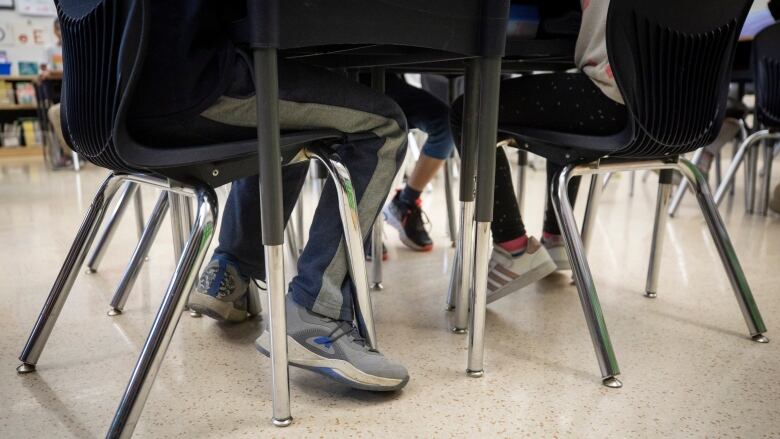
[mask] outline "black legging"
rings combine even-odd
[[[553,130],[575,134],[608,135],[620,132],[626,125],[626,107],[610,99],[583,73],[553,73],[519,77],[502,81],[500,93],[499,126],[506,125]],[[505,242],[525,235],[526,231],[518,207],[513,187],[508,159],[502,149],[497,148],[494,212],[491,228],[495,242]],[[560,230],[549,195],[545,211],[543,231],[551,234],[560,235]],[[460,141],[463,98],[456,99],[451,112],[451,123],[459,149]],[[551,186],[552,180],[563,166],[547,161],[547,189]],[[568,191],[570,200],[575,201],[579,185],[579,176],[571,180]]]

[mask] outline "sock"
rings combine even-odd
[[[510,253],[514,257],[522,255],[525,251],[527,247],[528,243],[528,235],[523,235],[519,237],[509,241],[498,243],[499,246]]]
[[[543,232],[542,237],[542,241],[545,243],[557,244],[561,244],[563,243],[563,239],[561,235],[559,234],[554,234],[544,231]]]
[[[410,206],[414,206],[417,202],[421,195],[421,191],[418,191],[412,188],[407,184],[404,189],[400,191],[399,200],[405,203]]]

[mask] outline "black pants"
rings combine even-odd
[[[575,134],[608,135],[620,132],[626,125],[626,107],[610,99],[583,73],[554,73],[550,74],[530,75],[501,81],[499,117],[499,126],[518,126],[559,131]],[[494,212],[492,226],[494,242],[505,242],[522,236],[526,233],[514,192],[509,163],[503,149],[497,149]],[[462,120],[463,97],[454,102],[451,117],[452,130],[459,149]],[[560,231],[550,197],[547,195],[543,232],[559,235]],[[563,166],[547,161],[547,190]],[[569,197],[572,202],[576,199],[580,178],[574,177],[569,187]]]

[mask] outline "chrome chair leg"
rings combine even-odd
[[[447,298],[445,310],[448,311],[452,311],[456,309],[456,294],[461,288],[460,284],[461,278],[460,270],[461,266],[461,241],[458,237],[456,240],[456,247],[452,258],[451,269],[452,270],[449,281]]]
[[[140,187],[135,191],[134,198],[134,204],[135,216],[138,234],[139,240],[142,236],[144,231],[145,219],[144,221],[142,195]]]
[[[357,324],[361,335],[365,338],[367,346],[373,350],[377,350],[377,342],[365,262],[365,256],[363,244],[364,237],[362,232],[354,188],[348,169],[333,156],[323,149],[316,147],[310,147],[307,152],[324,165],[334,182],[338,198],[350,275],[355,289],[355,312]],[[379,257],[381,261],[381,248]]]
[[[459,198],[461,205],[460,227],[458,233],[457,254],[450,275],[448,303],[454,306],[455,310],[451,327],[452,332],[462,334],[467,331],[469,310],[469,303],[472,286],[472,273],[474,258],[474,240],[473,235],[474,229],[476,181],[477,163],[480,90],[480,79],[481,71],[476,61],[468,61],[465,79],[465,84],[462,135],[462,147],[460,151],[459,190]]]
[[[171,192],[168,193],[170,208],[170,215],[172,238],[173,242],[174,256],[175,260],[179,261],[183,247],[184,242],[183,239],[183,220],[182,205],[180,201],[181,195]]]
[[[602,190],[606,188],[612,177],[612,173],[610,172],[608,173],[606,173],[603,178]]]
[[[136,247],[119,284],[111,301],[108,315],[113,316],[121,314],[123,310],[130,292],[140,271],[142,265],[153,243],[169,207],[169,198],[167,193],[162,191],[151,213],[142,235]]]
[[[111,240],[126,209],[138,188],[136,183],[129,181],[124,184],[123,191],[109,220],[104,228],[98,241],[87,263],[87,267],[86,272],[90,274],[97,271],[108,244]]]
[[[383,289],[382,280],[382,269],[383,247],[383,223],[384,221],[383,214],[380,212],[372,227],[371,243],[372,263],[371,289],[375,290],[379,290]]]
[[[16,370],[20,373],[26,373],[34,371],[40,355],[57,320],[85,258],[88,250],[93,241],[108,206],[122,182],[122,175],[111,173],[99,188],[87,212],[49,294],[19,358],[22,363]]]
[[[492,247],[490,232],[493,215],[496,158],[495,147],[497,143],[496,128],[498,124],[498,107],[501,61],[499,57],[487,57],[477,61],[477,66],[480,71],[479,86],[479,96],[476,109],[479,115],[476,146],[477,160],[475,208],[474,215],[476,224],[475,241],[474,278],[473,292],[470,296],[471,314],[469,332],[467,375],[473,377],[481,377],[484,373],[484,341],[487,299],[487,278]]]
[[[712,196],[708,185],[702,174],[697,167],[685,159],[681,159],[677,164],[677,168],[687,179],[689,183],[694,189],[700,206],[729,278],[746,322],[752,339],[757,342],[765,343],[769,340],[762,334],[767,331],[736,254]]]
[[[285,297],[286,287],[284,275],[284,266],[283,245],[265,245],[264,249],[267,284],[269,299],[268,324],[271,341],[272,384],[273,400],[273,414],[272,423],[279,427],[285,427],[291,424],[292,420],[290,407],[289,372],[288,362]]]
[[[729,186],[733,184],[733,180],[740,165],[744,160],[748,152],[753,150],[755,144],[764,139],[780,139],[780,133],[771,133],[765,129],[754,133],[747,137],[741,144],[724,176],[723,180],[715,192],[714,199],[715,204],[719,205],[723,199]],[[746,166],[745,173],[748,178],[746,190],[750,188],[750,176],[751,166],[749,166],[750,160],[748,160],[748,166]],[[746,204],[749,198],[750,197],[746,196]]]
[[[756,187],[758,170],[759,148],[758,146],[752,146],[748,152],[749,156],[748,164],[749,168],[749,178],[746,201],[747,202],[746,211],[747,213],[751,214],[755,212],[756,204]]]
[[[191,229],[192,221],[192,216],[191,205],[188,199],[184,196],[173,192],[169,192],[169,197],[171,225],[175,260],[178,261],[187,238],[187,231]],[[202,317],[200,313],[196,311],[190,311],[191,317],[196,318]]]
[[[194,219],[191,200],[190,197],[180,196],[179,201],[181,204],[182,226],[181,230],[182,234],[181,241],[185,244],[189,236],[189,232],[192,228],[194,224]],[[197,318],[203,317],[201,313],[194,310],[189,310],[190,317]],[[197,282],[192,283],[192,290],[196,289]],[[189,309],[188,308],[185,304],[185,309]]]
[[[678,186],[676,190],[672,201],[670,206],[668,210],[668,215],[672,218],[675,214],[688,188],[687,180],[682,180]],[[704,152],[704,148],[699,148],[694,154],[691,162],[698,165],[702,157]]]
[[[454,299],[455,312],[451,330],[455,333],[462,334],[467,332],[469,321],[469,299],[474,286],[472,275],[475,254],[474,223],[474,213],[475,205],[474,201],[461,202],[461,227],[459,233],[459,256],[457,269],[453,268],[450,286],[451,290],[450,294]]]
[[[650,260],[648,270],[645,296],[649,298],[653,298],[657,297],[658,276],[659,276],[667,216],[667,208],[672,187],[672,183],[673,171],[665,169],[660,171],[659,180],[658,192],[651,247]],[[685,183],[681,182],[680,187],[685,188]]]
[[[550,190],[555,212],[563,234],[565,245],[572,269],[586,320],[594,346],[601,371],[603,385],[612,388],[619,388],[623,385],[617,377],[620,373],[599,301],[591,272],[588,265],[585,248],[577,227],[572,207],[567,192],[567,188],[574,166],[570,165],[561,170],[554,180]]]
[[[472,310],[469,314],[469,349],[467,375],[471,377],[482,377],[484,373],[484,345],[487,298],[487,280],[491,247],[490,234],[491,222],[477,221],[474,243],[475,248],[473,286],[471,290],[469,305]]]
[[[629,196],[633,197],[635,190],[635,171],[631,171],[630,174],[629,179]]]
[[[771,194],[771,176],[774,157],[774,142],[767,142],[764,146],[764,158],[762,202],[760,211],[761,215],[765,216],[767,215]]]
[[[197,278],[199,270],[208,250],[214,231],[217,212],[217,196],[211,188],[198,188],[195,192],[198,200],[197,215],[194,226],[180,257],[174,274],[168,286],[155,319],[109,429],[107,438],[127,438],[131,437],[177,325],[187,302],[188,296]]]
[[[248,301],[247,306],[247,310],[248,314],[252,317],[260,316],[262,312],[262,308],[259,293],[260,288],[255,284],[254,280],[251,280],[249,284]]]
[[[715,156],[715,176],[716,186],[720,185],[722,181],[722,164],[721,155],[722,147]]]
[[[587,255],[587,253],[591,244],[595,225],[595,221],[603,189],[606,185],[606,180],[602,185],[600,182],[602,177],[598,174],[592,174],[587,202],[583,221],[581,237]]]
[[[71,155],[72,161],[74,167],[74,171],[79,172],[81,168],[81,162],[80,164],[78,153],[74,152],[76,151],[71,151]]]
[[[448,235],[449,235],[452,247],[456,247],[457,233],[457,224],[455,216],[455,204],[453,192],[453,158],[451,154],[446,160],[444,166],[444,182],[445,198],[447,213]]]

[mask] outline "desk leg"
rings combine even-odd
[[[480,72],[478,111],[479,115],[477,153],[477,188],[475,216],[476,221],[474,275],[474,287],[471,299],[471,315],[469,337],[469,353],[467,375],[475,377],[483,376],[484,339],[488,266],[491,248],[490,229],[493,212],[497,133],[501,63],[501,57],[489,57],[478,60]]]
[[[516,197],[518,206],[522,215],[523,212],[524,194],[526,183],[526,174],[528,162],[528,152],[522,149],[518,148],[518,153],[517,186]]]
[[[270,352],[272,367],[273,405],[273,424],[281,427],[290,425],[292,421],[290,406],[289,375],[287,346],[285,300],[284,259],[283,255],[284,237],[280,142],[279,133],[277,52],[274,48],[254,49],[254,68],[257,99],[257,121],[262,241],[264,246],[268,295],[269,293],[269,328],[271,341]]]
[[[479,101],[479,70],[476,61],[470,61],[467,67],[463,114],[460,183],[461,218],[456,254],[453,260],[448,303],[454,305],[454,314],[451,328],[454,333],[462,334],[466,332],[468,323],[469,299],[474,252],[473,251],[473,220],[476,164],[477,138],[477,126],[479,118],[479,114],[477,106]]]
[[[371,290],[379,290],[383,289],[382,261],[383,255],[383,227],[384,217],[382,212],[383,204],[373,226],[371,236],[372,267],[371,286]],[[385,82],[385,70],[382,68],[373,68],[371,71],[371,84],[372,88],[380,93],[384,94],[386,86]]]

